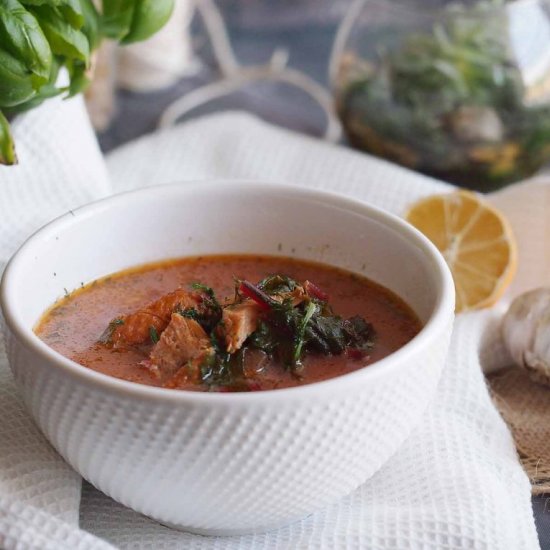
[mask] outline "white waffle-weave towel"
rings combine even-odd
[[[456,321],[451,348],[436,399],[418,427],[394,457],[374,477],[349,496],[302,521],[267,534],[225,538],[202,537],[170,530],[123,507],[86,484],[80,500],[80,479],[55,454],[27,418],[14,392],[3,355],[0,359],[0,544],[8,549],[85,548],[241,550],[315,548],[414,549],[539,549],[531,508],[529,482],[519,465],[509,432],[489,399],[479,359],[482,341],[493,342],[483,355],[495,364],[507,361],[494,334],[498,310],[460,316]],[[159,183],[220,178],[247,178],[286,182],[336,191],[370,202],[399,215],[413,199],[449,189],[446,185],[370,157],[269,126],[246,114],[227,113],[206,117],[136,141],[111,154],[107,162],[113,193]],[[507,211],[517,231],[521,249],[521,267],[515,291],[541,284],[550,271],[550,256],[543,243],[550,235],[550,227],[545,214],[550,206],[550,188],[538,181],[512,188],[492,198]],[[29,229],[28,224],[21,223],[14,206],[3,208],[18,243]],[[0,260],[12,253],[14,242],[0,239]],[[29,195],[24,208],[40,211],[40,204]],[[15,199],[0,187],[0,206]],[[65,182],[67,195],[81,182]],[[60,210],[69,208],[64,196],[58,196]],[[58,192],[51,182],[43,182],[45,191]],[[76,521],[80,505],[80,525]],[[34,188],[33,180],[24,184]]]

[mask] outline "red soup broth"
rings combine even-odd
[[[185,258],[149,264],[126,270],[97,280],[73,292],[53,305],[44,315],[35,329],[36,334],[54,350],[89,369],[124,380],[154,386],[163,386],[162,381],[142,365],[148,351],[147,347],[114,349],[99,342],[100,337],[113,319],[139,310],[167,293],[198,281],[208,285],[221,297],[234,295],[236,279],[256,282],[273,273],[285,274],[298,281],[312,281],[329,296],[329,302],[335,313],[343,317],[361,316],[373,325],[375,333],[374,346],[365,356],[354,357],[349,354],[331,355],[309,354],[304,357],[299,376],[272,360],[253,378],[251,387],[260,391],[297,386],[325,380],[363,368],[389,355],[409,342],[422,328],[419,319],[409,306],[394,293],[362,276],[324,264],[283,257],[238,255],[220,255]],[[193,385],[183,386],[179,389],[204,391],[212,388]]]

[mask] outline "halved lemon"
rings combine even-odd
[[[410,207],[405,216],[408,221],[428,237],[441,252],[448,264],[453,275],[456,289],[456,312],[488,307],[496,303],[513,279],[517,268],[517,246],[510,224],[502,214],[474,193],[468,191],[460,190],[452,193],[430,196],[415,203]]]

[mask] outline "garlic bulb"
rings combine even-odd
[[[537,382],[550,385],[550,288],[541,288],[521,295],[513,301],[503,320],[502,327],[502,332],[505,344],[512,357],[517,364],[527,370],[531,379]]]

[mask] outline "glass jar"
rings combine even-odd
[[[433,0],[365,0],[353,4],[339,32],[333,57],[333,85],[339,114],[350,142],[356,147],[414,169],[465,187],[487,191],[524,178],[539,169],[550,157],[550,0],[481,0],[451,4]]]

